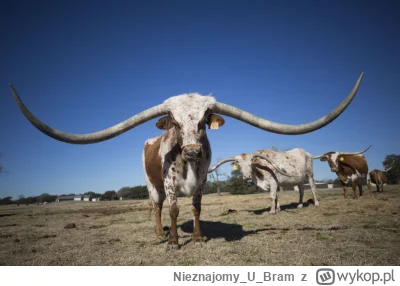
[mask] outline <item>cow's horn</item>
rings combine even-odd
[[[216,102],[213,108],[214,112],[234,118],[242,121],[258,128],[275,133],[290,135],[297,135],[312,132],[321,128],[327,125],[337,118],[348,106],[355,96],[359,88],[364,73],[361,73],[355,85],[345,100],[332,111],[317,120],[305,124],[293,125],[283,124],[270,121],[259,117],[235,107],[220,102]]]
[[[356,155],[361,154],[365,152],[370,149],[372,145],[369,146],[369,147],[361,151],[357,152],[339,152],[339,155]]]
[[[311,157],[314,159],[318,159],[324,157],[325,154],[321,154],[321,155]]]
[[[57,140],[68,143],[75,144],[89,144],[96,143],[110,139],[119,135],[143,123],[167,113],[167,109],[161,104],[150,108],[137,114],[126,120],[106,129],[97,132],[86,134],[73,134],[64,132],[51,127],[42,122],[34,116],[22,102],[12,84],[10,82],[10,87],[17,103],[26,118],[39,130],[45,134]]]
[[[210,173],[214,171],[216,169],[221,165],[228,162],[233,161],[235,161],[235,158],[231,157],[232,158],[228,158],[220,161],[212,167],[208,169],[208,173]]]

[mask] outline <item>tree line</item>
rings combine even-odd
[[[232,170],[229,175],[221,172],[220,169],[216,169],[214,172],[210,173],[203,190],[204,194],[216,193],[245,194],[258,193],[260,190],[254,184],[244,181],[241,174],[240,169]],[[100,200],[109,200],[107,201],[123,199],[147,199],[149,196],[147,186],[143,186],[142,185],[131,187],[127,186],[121,188],[117,191],[113,190],[108,190],[103,193],[87,192],[82,195],[90,195],[93,198],[100,198]],[[58,196],[45,193],[40,194],[42,195],[26,197],[21,195],[16,199],[10,196],[2,198],[0,198],[0,205],[18,204],[37,204],[54,202]],[[388,184],[400,184],[400,155],[393,154],[385,155],[385,160],[382,162],[385,169],[393,168],[386,173],[388,180]],[[332,180],[326,180],[325,183],[333,183],[335,188],[341,186],[339,178]],[[185,195],[179,192],[178,191],[177,196],[181,197]],[[4,170],[0,164],[0,175]],[[66,195],[74,196],[79,194],[71,193]]]
[[[0,198],[0,205],[18,204],[23,204],[27,205],[32,204],[39,204],[55,202],[58,197],[67,196],[89,196],[92,198],[98,198],[104,201],[118,200],[122,197],[124,199],[141,199],[148,198],[147,187],[145,186],[136,186],[134,187],[123,187],[117,192],[114,190],[107,190],[102,194],[89,191],[82,194],[78,194],[72,193],[57,195],[53,195],[46,193],[44,193],[38,196],[32,196],[26,197],[23,195],[18,196],[18,198],[13,200],[11,196]]]

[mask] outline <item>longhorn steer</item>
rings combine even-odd
[[[194,225],[193,236],[194,242],[203,242],[199,221],[201,209],[202,192],[211,158],[211,148],[206,132],[206,124],[213,130],[224,124],[224,119],[217,114],[225,115],[242,121],[263,130],[281,134],[297,135],[312,132],[327,125],[340,115],[350,103],[356,94],[363,76],[363,72],[346,99],[331,112],[317,120],[306,124],[294,125],[289,125],[272,122],[261,118],[235,107],[218,102],[212,96],[202,96],[198,94],[185,94],[169,98],[164,103],[150,108],[116,125],[98,132],[87,134],[72,134],[63,132],[46,125],[34,116],[21,101],[17,93],[11,84],[10,85],[16,101],[25,116],[38,130],[55,139],[64,142],[74,144],[92,144],[113,138],[139,125],[162,115],[168,115],[158,120],[156,126],[160,129],[167,131],[160,136],[146,140],[142,157],[145,175],[150,197],[155,211],[156,231],[157,236],[163,236],[161,221],[161,212],[164,199],[168,199],[171,224],[168,246],[178,247],[177,219],[179,212],[176,191],[180,190],[188,196],[192,196],[192,210],[194,218]]]
[[[370,197],[372,197],[372,188],[371,184],[370,175],[368,172],[368,165],[366,160],[362,153],[366,152],[372,146],[370,146],[363,151],[357,152],[330,152],[320,155],[312,157],[315,159],[320,159],[320,161],[327,161],[331,169],[331,171],[336,173],[341,181],[343,187],[344,193],[344,198],[347,198],[347,191],[346,187],[350,180],[352,181],[352,187],[353,191],[354,199],[359,199],[356,190],[357,185],[359,189],[359,195],[362,196],[362,186],[366,184],[369,191]]]
[[[373,170],[369,173],[371,181],[371,182],[375,184],[377,188],[377,192],[383,192],[383,185],[387,183],[387,178],[385,174],[385,172],[389,171],[392,167],[384,171],[376,169]]]
[[[224,163],[232,161],[231,165],[239,166],[241,172],[244,180],[251,180],[260,188],[265,191],[270,190],[271,206],[270,213],[274,214],[281,209],[277,195],[277,189],[281,186],[299,186],[299,203],[298,208],[303,208],[304,183],[307,178],[308,180],[314,197],[315,205],[319,207],[319,202],[317,198],[317,189],[313,177],[313,164],[312,155],[299,148],[296,148],[285,152],[280,152],[267,149],[259,150],[252,154],[243,154],[222,160],[208,170],[209,174]]]

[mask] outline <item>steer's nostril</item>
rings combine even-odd
[[[190,150],[186,150],[185,152],[188,157],[197,157],[199,154],[200,153],[199,150],[189,149]]]

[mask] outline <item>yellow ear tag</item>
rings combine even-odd
[[[233,170],[237,170],[237,165],[235,163],[233,166]]]
[[[219,128],[219,124],[216,120],[215,122],[212,122],[210,126],[210,129],[218,129]]]
[[[344,157],[340,157],[339,161],[344,161]]]

